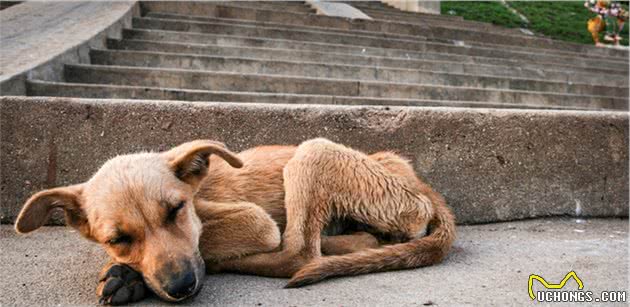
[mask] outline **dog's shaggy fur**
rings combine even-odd
[[[88,181],[81,184],[38,192],[27,201],[16,222],[17,232],[31,232],[44,224],[55,206],[65,209],[68,224],[76,228],[86,237],[102,244],[113,261],[104,268],[97,292],[104,303],[123,303],[139,299],[144,295],[138,286],[143,281],[162,299],[177,301],[193,295],[199,288],[204,266],[209,271],[230,271],[276,277],[291,277],[287,287],[301,286],[334,276],[353,275],[385,270],[411,268],[435,264],[445,257],[455,237],[454,219],[443,198],[417,177],[408,161],[391,152],[381,152],[368,155],[322,138],[307,141],[298,146],[261,146],[234,155],[220,143],[202,140],[186,143],[162,153],[144,153],[120,156],[109,161]],[[133,273],[132,269],[141,273],[144,279],[130,277]]]

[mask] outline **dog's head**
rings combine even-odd
[[[207,174],[210,154],[216,154],[234,167],[242,167],[242,161],[220,143],[209,141],[193,141],[160,153],[142,153],[120,156],[107,161],[90,180],[81,184],[42,191],[32,196],[25,204],[16,221],[15,228],[20,233],[28,233],[42,226],[49,218],[54,208],[61,208],[65,211],[66,223],[75,228],[85,237],[101,244],[114,261],[128,265],[142,274],[148,286],[160,297],[169,301],[180,301],[195,294],[202,284],[205,268],[198,249],[198,243],[201,232],[201,223],[195,212],[193,199],[200,183]]]

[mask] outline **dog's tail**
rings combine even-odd
[[[412,268],[432,265],[441,262],[447,254],[455,238],[455,219],[449,208],[443,203],[437,203],[434,218],[430,223],[431,233],[427,236],[403,243],[385,246],[380,248],[368,249],[344,255],[321,257],[303,266],[291,279],[285,287],[289,288],[300,287],[320,281],[326,278],[337,276],[356,275],[374,272]]]

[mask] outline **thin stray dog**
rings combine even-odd
[[[299,287],[330,277],[426,266],[441,262],[455,239],[454,217],[442,197],[417,177],[408,161],[388,151],[368,155],[322,138],[305,141],[298,146],[260,146],[235,155],[219,142],[203,140],[193,141],[159,153],[141,153],[119,156],[107,161],[94,176],[85,183],[41,191],[27,200],[14,226],[19,233],[28,233],[40,227],[48,220],[53,208],[64,208],[67,224],[75,228],[85,237],[102,245],[112,259],[101,272],[97,293],[102,304],[120,304],[140,300],[146,293],[145,285],[161,298],[168,301],[180,301],[192,296],[200,290],[204,272],[229,271],[276,277],[292,277],[286,287]]]

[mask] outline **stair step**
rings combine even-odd
[[[234,22],[244,22],[248,21],[281,24],[302,27],[313,27],[324,28],[330,31],[343,30],[350,30],[380,32],[384,33],[408,35],[421,35],[421,30],[427,28],[414,25],[393,23],[391,22],[376,22],[368,20],[349,20],[345,18],[311,14],[303,14],[280,10],[268,10],[257,8],[246,8],[221,5],[214,2],[193,2],[179,3],[175,6],[167,2],[147,2],[143,5],[149,9],[147,16],[152,16],[155,14],[167,14],[179,16],[180,19],[197,19],[204,18],[230,20]]]
[[[374,31],[359,29],[341,29],[323,26],[316,26],[312,25],[308,26],[302,24],[298,25],[283,23],[255,21],[249,20],[229,18],[223,18],[189,15],[158,12],[152,12],[143,17],[147,18],[171,20],[189,21],[194,22],[228,24],[238,26],[250,26],[261,27],[280,28],[286,30],[290,30],[311,31],[350,35],[364,35],[383,38],[427,40],[425,36],[396,33],[390,33],[379,31]]]
[[[593,46],[553,40],[547,38],[525,35],[518,30],[499,27],[491,24],[468,21],[457,22],[448,17],[446,22],[434,20],[442,15],[422,14],[420,19],[416,18],[413,23],[403,22],[396,15],[384,20],[363,20],[359,22],[335,17],[310,14],[301,14],[279,10],[270,11],[259,8],[251,8],[226,6],[215,3],[179,3],[175,6],[167,2],[150,2],[146,5],[149,11],[147,15],[164,14],[179,16],[178,18],[203,20],[209,18],[231,19],[237,22],[254,21],[297,26],[301,27],[306,26],[322,27],[331,31],[336,29],[347,30],[360,30],[400,35],[427,36],[432,40],[440,41],[449,43],[454,39],[470,42],[474,41],[473,45],[491,48],[504,48],[506,44],[512,49],[519,49],[536,53],[540,51],[567,54],[580,57],[586,54],[604,56],[608,58],[615,57],[619,60],[627,60],[628,52],[624,50],[601,48],[594,48]]]
[[[275,39],[264,39],[240,36],[207,34],[156,30],[130,30],[123,31],[123,37],[130,39],[187,43],[194,44],[217,44],[228,46],[261,47],[275,49],[292,49],[307,50],[319,53],[347,53],[366,56],[370,55],[408,59],[428,60],[442,62],[446,61],[464,63],[474,63],[492,65],[506,65],[513,66],[519,69],[552,70],[572,74],[576,72],[585,72],[590,75],[594,74],[619,75],[622,79],[628,77],[628,71],[623,69],[613,69],[594,67],[581,67],[568,65],[563,62],[550,63],[546,62],[535,63],[517,58],[496,58],[432,52],[417,52],[408,50],[334,44],[315,42],[305,42],[293,40]]]
[[[532,53],[499,49],[470,46],[457,46],[453,44],[430,43],[421,41],[379,37],[367,35],[356,35],[335,33],[323,31],[307,31],[268,27],[237,25],[226,23],[216,23],[150,18],[133,18],[133,24],[134,28],[163,30],[185,32],[208,33],[256,37],[289,39],[316,42],[323,42],[348,45],[356,45],[386,48],[408,49],[409,50],[461,54],[505,58],[512,58],[517,57],[523,60],[539,63],[563,63],[583,67],[596,67],[622,71],[628,71],[628,62],[600,59],[596,60],[582,57],[571,57],[542,53]]]
[[[405,99],[320,95],[249,92],[237,92],[215,91],[133,86],[74,83],[65,83],[31,80],[27,82],[27,95],[33,96],[69,97],[86,98],[113,99],[175,100],[186,101],[219,102],[263,103],[288,104],[319,104],[354,105],[401,106],[430,107],[434,106],[451,107],[488,108],[552,109],[563,110],[589,110],[589,108],[579,108],[563,105],[544,105],[526,104],[492,103],[468,101],[461,101]]]
[[[140,86],[208,90],[259,92],[328,95],[414,99],[478,101],[553,105],[560,101],[574,107],[628,110],[628,99],[612,97],[547,93],[526,91],[486,89],[462,87],[392,83],[316,78],[312,78],[218,72],[197,71],[172,69],[90,65],[77,65],[65,65],[65,77],[67,82]]]
[[[198,138],[212,139],[224,142],[231,149],[237,152],[254,146],[268,144],[298,144],[310,138],[325,137],[366,152],[385,150],[395,151],[411,159],[418,174],[444,195],[457,216],[466,217],[465,223],[492,222],[544,216],[575,214],[576,202],[582,207],[577,216],[628,216],[628,112],[602,112],[496,109],[434,108],[358,106],[251,104],[177,102],[20,97],[0,97],[0,106],[4,143],[12,146],[1,146],[3,161],[3,185],[9,193],[3,194],[3,214],[14,218],[23,200],[46,184],[53,175],[61,183],[82,183],[108,159],[118,154],[146,150],[163,150],[180,143]],[[53,145],[61,151],[55,157],[58,168],[50,168],[50,149]]]
[[[288,23],[266,22],[246,19],[224,18],[157,12],[149,12],[146,17],[152,18],[217,23],[227,23],[236,25],[259,26],[309,31],[324,31],[345,34],[354,34],[369,35],[378,37],[411,40],[425,40],[429,42],[434,42],[451,44],[455,40],[465,41],[475,46],[489,48],[505,48],[505,45],[509,45],[511,50],[535,53],[541,52],[580,58],[584,57],[585,51],[603,52],[620,51],[615,49],[604,49],[600,48],[592,49],[585,49],[583,45],[572,44],[539,38],[533,41],[531,37],[517,36],[493,35],[486,32],[474,31],[445,27],[436,28],[433,24],[430,32],[426,26],[419,26],[408,24],[401,24],[393,30],[391,26],[376,30],[357,29],[357,26],[352,29],[336,28],[327,25],[328,21],[313,25],[307,26],[302,23],[298,25]],[[623,53],[616,57],[606,54],[607,58],[611,58],[618,61],[626,61],[628,53]],[[366,22],[351,24],[365,26]],[[403,27],[405,30],[398,29]]]
[[[192,54],[227,57],[240,57],[270,60],[310,62],[336,64],[418,69],[449,72],[538,79],[577,83],[590,83],[598,85],[619,86],[627,86],[628,82],[627,74],[617,74],[597,72],[579,68],[555,67],[546,67],[542,70],[539,66],[510,62],[504,63],[508,65],[497,65],[475,64],[479,59],[468,59],[464,61],[445,61],[433,59],[434,55],[426,53],[410,54],[406,57],[402,54],[392,54],[388,58],[387,53],[378,53],[386,49],[341,49],[336,52],[320,52],[302,48],[297,50],[253,47],[238,47],[242,45],[263,46],[268,45],[247,39],[233,38],[217,38],[213,41],[209,39],[205,41],[221,45],[213,45],[179,42],[168,42],[171,38],[176,39],[176,32],[135,32],[131,36],[127,31],[124,36],[145,39],[152,39],[151,41],[131,39],[108,41],[108,48],[118,50],[129,50]],[[291,42],[286,42],[277,45],[281,47],[299,47]],[[385,56],[368,56],[362,54],[381,54]],[[419,60],[413,59],[417,56],[427,58]],[[194,41],[204,41],[202,36]],[[350,53],[339,53],[345,50]],[[441,58],[436,53],[435,58]]]
[[[223,1],[212,1],[213,4],[235,8],[242,9],[263,9],[273,11],[285,11],[297,13],[313,13],[314,11],[302,1]],[[186,5],[185,1],[184,3],[179,3],[176,5]]]
[[[391,69],[378,67],[322,64],[303,62],[264,61],[255,59],[239,58],[230,58],[155,52],[126,51],[92,50],[90,56],[92,64],[103,65],[130,66],[160,68],[168,68],[252,74],[281,75],[351,80],[377,81],[416,84],[459,86],[483,88],[523,90],[546,92],[608,96],[628,98],[628,88],[619,88],[607,86],[596,86],[588,84],[569,84],[565,82],[553,82],[546,80],[520,79],[464,74],[457,74],[405,69]]]

